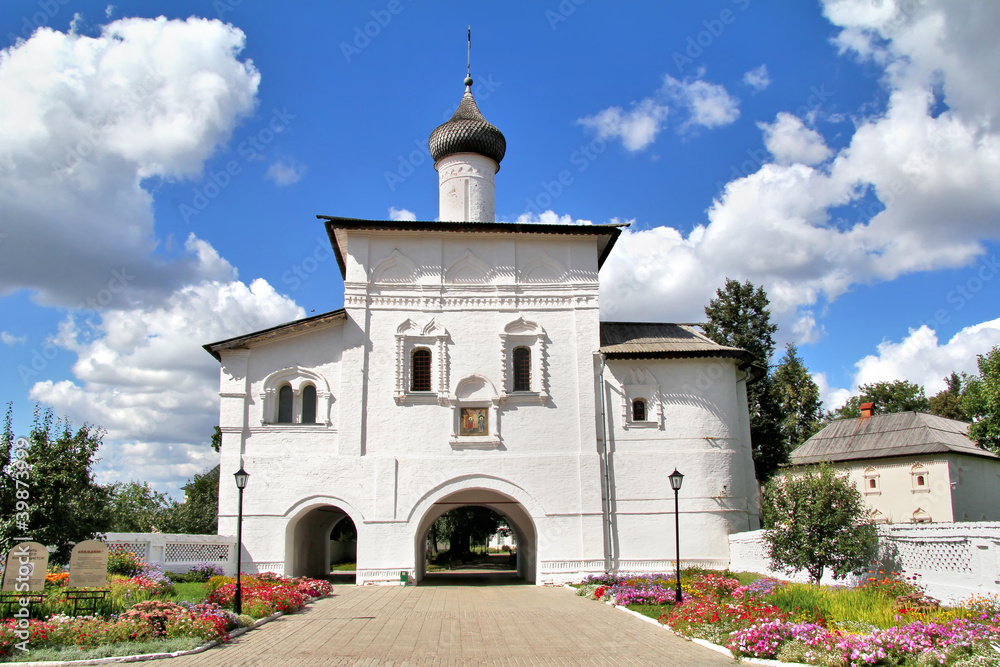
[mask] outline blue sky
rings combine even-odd
[[[14,402],[16,429],[25,431],[37,400],[80,423],[87,419],[109,429],[100,467],[102,480],[145,479],[169,493],[215,461],[206,444],[217,417],[217,365],[200,344],[342,306],[342,285],[317,213],[372,219],[437,217],[436,175],[426,150],[427,137],[459,104],[465,71],[467,25],[472,25],[474,93],[484,115],[504,132],[509,148],[497,178],[497,219],[631,224],[602,271],[602,318],[699,322],[706,302],[727,276],[764,285],[771,296],[781,344],[794,340],[833,408],[861,383],[903,377],[938,391],[948,371],[974,371],[975,356],[1000,343],[995,255],[1000,248],[1000,86],[993,72],[1000,7],[991,2],[848,0],[791,3],[750,0],[631,4],[576,0],[494,3],[181,1],[105,2],[38,0],[0,6],[0,256],[0,398]]]

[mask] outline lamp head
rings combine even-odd
[[[234,474],[235,479],[237,488],[242,490],[246,487],[248,480],[249,475],[244,469],[242,464],[240,470]]]
[[[668,476],[671,488],[675,491],[679,491],[682,485],[684,475],[678,472],[675,467],[675,469],[672,474]]]

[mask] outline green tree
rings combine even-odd
[[[185,492],[185,499],[183,503],[174,503],[167,513],[164,523],[164,532],[187,534],[217,534],[218,501],[220,474],[220,467],[218,465],[204,473],[197,474],[182,488]]]
[[[500,514],[488,508],[476,506],[468,506],[454,509],[441,516],[434,524],[433,538],[447,541],[449,545],[449,554],[452,559],[466,559],[470,554],[472,545],[485,543],[503,527],[507,526],[506,522]]]
[[[873,414],[884,414],[911,411],[926,412],[930,411],[930,404],[925,394],[923,386],[904,380],[896,380],[891,382],[882,381],[859,386],[859,394],[851,397],[845,405],[835,411],[831,416],[835,418],[855,418],[861,416],[860,406],[865,402],[874,402]]]
[[[947,387],[929,399],[929,409],[932,414],[955,420],[969,421],[963,406],[962,396],[963,392],[963,377],[953,371],[948,378],[944,378]]]
[[[720,288],[705,310],[707,322],[704,328],[706,335],[719,344],[742,348],[750,352],[763,370],[763,378],[747,385],[748,406],[750,418],[751,442],[757,480],[766,481],[788,457],[779,424],[782,418],[778,395],[772,378],[768,371],[774,351],[774,335],[778,328],[770,320],[769,301],[765,291],[749,282],[742,283],[727,278],[724,287]]]
[[[151,488],[148,482],[131,481],[127,483],[120,482],[113,484],[110,489],[109,516],[109,532],[149,532],[162,530],[172,504],[167,496]]]
[[[773,376],[774,387],[777,395],[782,417],[780,425],[785,451],[790,452],[818,431],[822,414],[822,402],[819,389],[799,356],[795,345],[789,342],[784,356],[775,370]]]
[[[818,583],[828,567],[837,579],[849,574],[862,572],[877,555],[878,534],[860,493],[852,482],[826,465],[780,476],[772,480],[765,486],[762,507],[762,519],[768,527],[764,536],[773,568],[792,574],[800,570],[807,571],[812,581]]]
[[[53,411],[36,405],[32,424],[22,456],[27,465],[15,468],[12,464],[12,454],[17,442],[12,429],[12,405],[8,404],[0,446],[0,526],[0,550],[8,551],[15,537],[27,537],[56,549],[51,557],[54,563],[67,563],[73,545],[107,531],[109,523],[108,507],[110,496],[109,488],[98,484],[92,471],[104,434],[104,430],[86,423],[75,431],[68,419],[56,419]]]
[[[963,409],[972,421],[969,430],[969,437],[981,447],[1000,454],[1000,346],[995,346],[986,355],[977,355],[979,375],[969,378],[963,398]]]

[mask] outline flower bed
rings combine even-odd
[[[763,577],[743,585],[727,573],[693,572],[682,577],[684,592],[682,604],[673,605],[673,590],[666,597],[660,593],[673,579],[668,575],[607,575],[587,578],[580,592],[593,598],[635,608],[647,614],[659,608],[659,620],[679,634],[706,639],[729,648],[737,657],[765,658],[835,667],[872,667],[885,665],[979,667],[1000,667],[1000,596],[975,596],[952,609],[939,608],[936,601],[925,596],[915,580],[895,574],[872,577],[859,589],[790,584]]]

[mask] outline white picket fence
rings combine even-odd
[[[102,539],[112,551],[128,551],[150,563],[159,563],[164,571],[179,572],[186,572],[199,563],[208,563],[220,566],[227,575],[234,576],[236,571],[236,536],[171,534],[151,533],[107,533]],[[243,570],[247,571],[245,560]]]
[[[886,553],[877,568],[886,571],[902,571],[907,575],[919,575],[919,581],[927,590],[927,594],[950,604],[975,594],[1000,594],[1000,522],[961,522],[925,524],[882,525],[878,527]],[[808,581],[808,575],[802,571],[792,576],[771,570],[763,530],[730,534],[730,570],[735,571],[756,572],[794,581]],[[834,581],[828,572],[821,583],[843,583]],[[857,583],[858,577],[849,577],[848,583]]]

